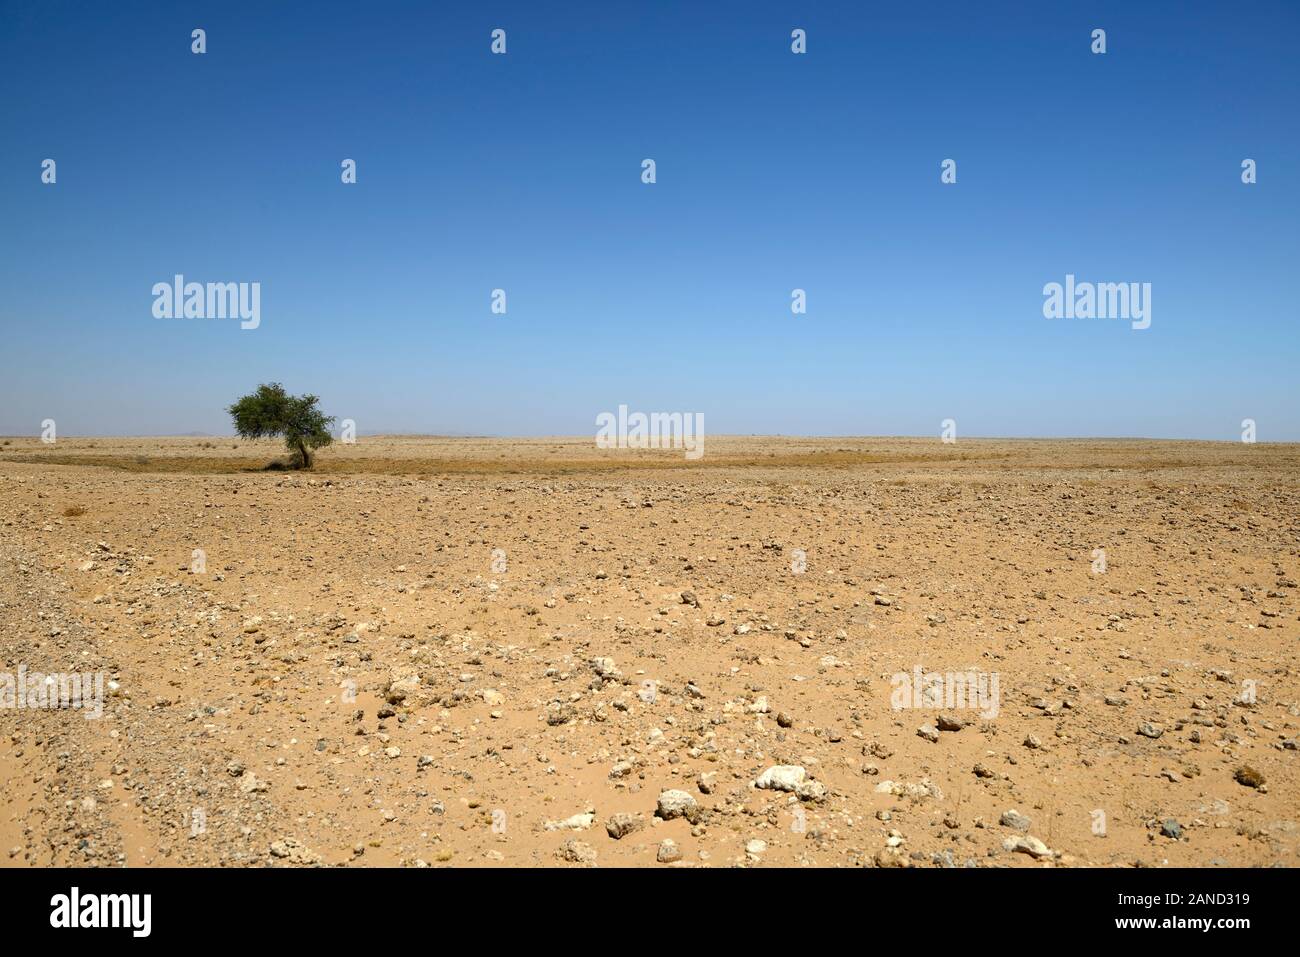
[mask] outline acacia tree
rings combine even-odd
[[[312,464],[312,451],[329,444],[333,440],[328,430],[336,419],[324,415],[316,406],[319,397],[310,394],[299,396],[288,395],[280,383],[260,384],[256,391],[239,399],[226,410],[232,415],[236,432],[243,438],[252,439],[282,435],[292,457],[290,463],[292,468],[310,468]]]

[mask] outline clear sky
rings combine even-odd
[[[1300,5],[1294,2],[730,3],[348,2],[75,3],[1,1],[0,14],[0,434],[34,434],[53,417],[61,435],[232,432],[223,407],[264,380],[321,395],[324,410],[370,431],[594,435],[597,413],[616,410],[703,412],[708,433],[938,435],[942,418],[956,418],[959,436],[1137,436],[1239,439],[1242,418],[1256,419],[1260,441],[1300,439]],[[154,318],[152,287],[180,273],[193,282],[261,282],[261,322]],[[1124,320],[1043,318],[1044,283],[1151,282],[1151,328],[1136,331]],[[807,30],[807,54],[791,53],[791,29]],[[957,184],[940,183],[940,162],[957,160]],[[791,314],[792,289],[807,290],[807,314]],[[492,55],[490,32],[506,29],[507,54]],[[191,53],[191,30],[207,30],[207,53]],[[1257,161],[1258,183],[1241,183],[1242,159]],[[506,290],[507,314],[490,312],[492,289]],[[343,159],[357,160],[357,184],[341,183]],[[1092,29],[1106,29],[1107,53],[1091,53]],[[641,183],[642,159],[657,161],[657,183]],[[41,183],[43,159],[57,161],[57,183]]]

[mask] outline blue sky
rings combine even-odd
[[[1243,417],[1257,420],[1259,440],[1300,440],[1300,124],[1300,5],[1293,3],[716,3],[15,3],[0,3],[0,352],[0,434],[34,434],[51,417],[62,435],[231,432],[223,407],[264,380],[321,395],[323,409],[368,431],[594,435],[596,414],[627,403],[633,410],[703,412],[708,433],[938,435],[941,419],[956,418],[959,436],[1136,436],[1238,439]],[[179,273],[194,281],[260,281],[261,327],[245,332],[235,321],[154,319],[151,287]],[[1138,332],[1121,320],[1045,320],[1042,287],[1069,274],[1097,282],[1151,282],[1152,327]],[[807,29],[808,54],[790,53],[792,28]],[[490,54],[490,31],[507,30],[508,54]],[[807,290],[808,314],[790,313],[791,289]],[[507,291],[507,315],[490,313],[491,289]],[[1259,183],[1241,184],[1240,162],[1256,159]],[[342,159],[358,161],[358,183],[340,183]],[[940,184],[943,159],[958,161],[958,183]],[[207,54],[189,52],[194,27],[207,30]],[[40,183],[42,159],[57,160],[57,184]],[[1107,30],[1107,54],[1090,53],[1090,32]],[[657,161],[657,183],[640,182],[645,157]]]

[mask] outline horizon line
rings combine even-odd
[[[948,444],[973,441],[1140,442],[1216,443],[1238,445],[1279,445],[1300,444],[1300,439],[1244,442],[1240,439],[1127,435],[965,435]],[[594,441],[593,436],[586,434],[544,434],[532,435],[493,433],[397,432],[359,432],[358,438],[484,440],[512,441],[575,440]],[[708,439],[759,439],[763,438],[845,440],[936,440],[944,442],[939,436],[912,434],[788,433],[755,433],[711,433]],[[54,443],[79,439],[212,439],[253,443],[257,442],[280,443],[279,438],[245,439],[235,434],[189,432],[185,433],[87,433],[62,436]],[[29,434],[0,434],[0,440],[41,440],[40,432]],[[336,436],[331,444],[359,444],[340,442]]]

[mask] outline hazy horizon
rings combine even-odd
[[[1085,435],[1063,436],[1033,435],[990,435],[961,435],[953,445],[958,448],[963,441],[1122,442],[1169,442],[1242,444],[1240,438],[1223,439],[1134,435]],[[560,434],[504,434],[404,431],[357,432],[357,445],[366,438],[456,439],[505,441],[516,440],[565,440],[588,441],[592,438],[584,433]],[[876,440],[939,440],[939,435],[903,434],[800,433],[754,432],[750,433],[708,433],[708,439],[749,438]],[[280,445],[283,441],[275,437],[253,440],[241,438],[232,431],[228,433],[193,432],[120,434],[110,433],[58,434],[58,441],[81,439],[214,439],[242,442],[260,442],[270,445]],[[0,434],[0,439],[40,439],[40,432]],[[1254,444],[1296,444],[1296,440],[1278,440],[1258,439]],[[337,441],[339,431],[336,427],[332,432]]]

